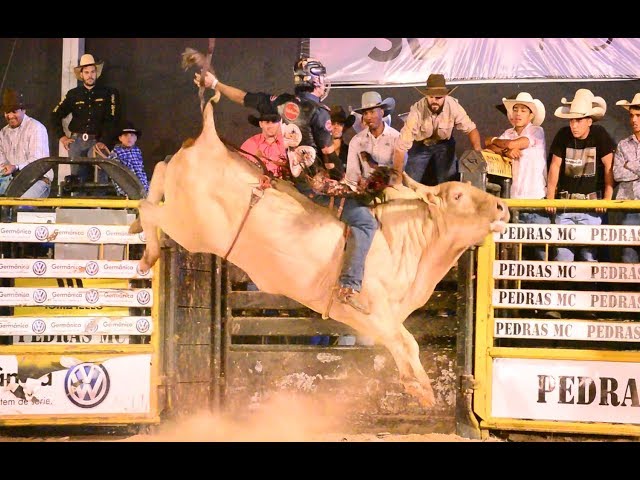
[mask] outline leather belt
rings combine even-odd
[[[600,198],[599,192],[592,192],[587,194],[575,193],[570,193],[566,191],[562,191],[558,193],[560,199],[568,199],[591,200],[596,200]]]
[[[422,143],[426,146],[430,146],[438,144],[447,142],[450,139],[437,139],[427,138],[429,139],[425,139]]]

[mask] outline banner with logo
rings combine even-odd
[[[125,225],[71,225],[57,224],[53,225],[35,224],[0,223],[0,241],[13,242],[38,242],[71,243],[110,244],[140,244],[145,243],[144,232],[133,234],[128,234],[129,226]]]
[[[20,259],[0,259],[0,278],[30,277],[35,278],[110,278],[152,278],[152,269],[144,272],[139,269],[139,261],[135,260],[114,261],[102,260],[77,260],[55,259],[33,259],[24,258]]]
[[[509,82],[557,80],[634,79],[640,77],[640,38],[310,38],[310,54],[321,61],[327,69],[328,77],[334,85],[425,85],[429,73],[442,73],[449,83],[477,83],[489,81]]]
[[[113,356],[103,355],[97,357],[87,355],[71,356],[49,355],[30,355],[26,356],[0,355],[0,416],[43,414],[44,415],[67,414],[86,415],[109,414],[133,414],[148,413],[150,409],[151,365],[151,354]]]

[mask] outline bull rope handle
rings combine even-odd
[[[204,95],[205,89],[204,85],[204,81],[207,71],[211,71],[215,74],[211,66],[212,55],[215,47],[215,38],[208,38],[208,49],[207,54],[201,70],[201,82],[199,90],[199,94],[201,109],[201,111],[204,111],[205,102]]]

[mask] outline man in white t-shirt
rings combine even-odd
[[[547,167],[544,129],[540,126],[545,119],[545,108],[541,101],[533,98],[528,92],[521,92],[514,98],[502,98],[512,128],[507,129],[498,137],[486,138],[485,145],[486,149],[510,159],[512,163],[512,177],[511,198],[530,199],[545,199],[547,189]],[[522,210],[519,216],[519,223],[550,224],[550,219],[544,211]],[[535,248],[534,253],[535,260],[544,260],[544,248]]]

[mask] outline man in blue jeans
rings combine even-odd
[[[438,184],[448,181],[459,180],[457,160],[455,153],[455,141],[452,135],[454,127],[467,134],[474,150],[481,151],[481,139],[475,124],[455,98],[450,96],[454,89],[447,88],[444,76],[440,74],[430,74],[427,80],[426,89],[422,92],[425,97],[412,105],[400,133],[400,139],[397,143],[394,155],[394,167],[398,172],[402,172],[405,155],[408,151],[406,166],[406,173],[415,181],[427,184]],[[430,162],[434,163],[435,178],[428,180],[424,177]],[[401,176],[397,176],[397,183],[401,182]]]
[[[352,194],[351,189],[345,184],[335,182],[345,175],[339,158],[334,149],[331,128],[330,109],[321,102],[328,93],[330,86],[326,78],[325,66],[316,59],[303,57],[296,61],[293,67],[295,94],[284,93],[277,96],[261,92],[246,92],[221,82],[211,72],[207,72],[204,79],[196,72],[194,81],[199,87],[202,80],[205,87],[215,89],[234,102],[261,111],[273,108],[280,113],[283,123],[283,132],[290,145],[288,155],[296,189],[319,205],[328,206],[332,196]],[[339,283],[338,300],[364,314],[369,314],[369,308],[360,301],[359,294],[361,290],[365,261],[378,225],[368,207],[355,198],[346,198],[341,218],[350,228]]]

